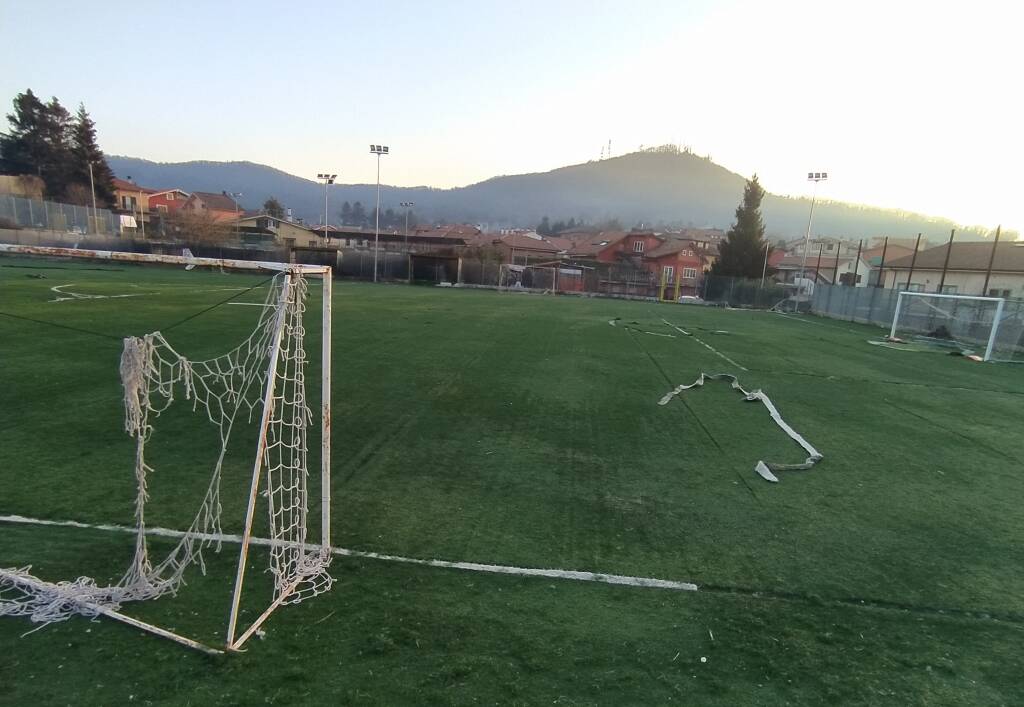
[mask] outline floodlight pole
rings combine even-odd
[[[327,232],[328,212],[328,185],[333,184],[338,174],[323,173],[319,173],[316,179],[324,181],[324,200],[325,204],[324,211],[324,219],[323,223],[324,229],[324,235],[325,243],[329,242],[328,230]]]
[[[370,153],[377,155],[377,181],[376,198],[375,221],[375,236],[374,259],[373,281],[378,282],[378,263],[379,241],[380,179],[380,159],[382,155],[390,153],[388,146],[370,144]]]
[[[234,203],[236,215],[236,219],[235,223],[236,227],[236,241],[240,241],[240,212],[238,200],[243,194],[240,192],[226,192],[232,199]]]
[[[414,202],[408,201],[410,202],[401,202],[401,206],[406,209],[405,218],[405,249],[408,253],[409,218],[410,212],[410,208],[414,206]]]
[[[809,246],[809,239],[816,197],[817,186],[820,181],[827,180],[828,176],[827,172],[808,172],[808,181],[814,182],[814,188],[812,192],[812,198],[807,226],[805,234],[805,240],[800,275],[801,280],[805,279],[805,272],[807,253]],[[799,292],[800,286],[798,285],[797,291]]]

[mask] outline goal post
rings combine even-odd
[[[221,469],[235,417],[258,414],[259,426],[228,623],[226,648],[237,651],[279,605],[299,602],[328,590],[333,581],[327,571],[331,557],[331,370],[332,268],[327,266],[78,249],[0,244],[0,254],[201,267],[272,273],[271,285],[254,331],[243,342],[226,353],[209,360],[193,361],[175,351],[160,332],[125,339],[121,362],[126,431],[136,439],[136,553],[131,565],[117,585],[101,586],[89,578],[53,584],[30,576],[28,568],[0,570],[0,616],[23,615],[43,624],[77,615],[104,615],[201,650],[212,650],[193,640],[119,613],[123,603],[173,594],[184,582],[185,568],[202,563],[202,549],[220,540],[220,494]],[[189,406],[220,429],[221,448],[203,504],[177,546],[162,560],[151,559],[147,548],[144,509],[147,497],[147,475],[154,470],[146,462],[145,447],[161,412],[169,408],[179,387]],[[320,543],[310,543],[306,523],[309,507],[306,429],[315,416],[305,400],[304,312],[308,277],[322,281],[320,412]],[[274,579],[274,598],[258,618],[239,634],[240,607],[256,508],[263,497],[269,511],[270,541],[270,571]]]
[[[902,291],[898,294],[889,336],[893,340],[911,337],[941,345],[984,348],[983,361],[995,360],[1001,329],[1006,329],[1004,319],[1005,299],[993,297]]]

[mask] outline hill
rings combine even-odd
[[[452,189],[383,186],[381,207],[398,210],[400,201],[415,201],[415,211],[420,221],[463,221],[499,226],[534,226],[545,215],[554,220],[574,218],[594,222],[616,217],[624,224],[711,226],[729,228],[746,179],[707,159],[678,151],[654,150],[559,168],[548,172],[495,177],[475,184]],[[159,187],[180,187],[186,190],[243,192],[241,202],[245,208],[255,209],[272,195],[306,221],[316,223],[322,219],[323,190],[320,184],[265,165],[248,162],[211,162],[159,163],[130,157],[110,156],[110,165],[119,178],[130,176],[141,185]],[[956,224],[947,219],[889,209],[826,201],[815,206],[814,234],[858,239],[877,235],[910,236],[920,232],[934,240],[944,239]],[[768,194],[762,207],[769,235],[781,238],[804,234],[810,200]],[[330,221],[337,222],[342,201],[361,201],[369,212],[375,200],[375,184],[339,184],[332,188]],[[962,229],[957,235],[969,239],[985,235],[977,229]]]

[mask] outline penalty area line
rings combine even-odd
[[[577,570],[533,568],[470,562],[414,558],[374,552],[331,547],[332,555],[369,559],[432,567],[499,574],[590,582],[645,588],[667,589],[682,591],[698,591],[698,586],[690,582]],[[17,515],[0,515],[0,522],[45,526],[78,528],[135,534],[137,529],[128,526],[105,524],[89,524],[76,521],[57,521],[33,518]],[[197,533],[196,537],[202,540],[238,544],[242,541],[241,535]],[[182,531],[156,527],[146,528],[146,535],[179,539],[187,534]],[[253,545],[268,546],[289,544],[265,538],[252,537],[250,541]],[[320,548],[315,544],[309,544],[310,548]]]

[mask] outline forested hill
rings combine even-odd
[[[548,172],[495,177],[479,183],[452,189],[383,186],[382,209],[400,210],[399,202],[413,200],[418,221],[452,221],[482,223],[492,226],[535,226],[544,215],[553,221],[574,218],[592,223],[615,218],[627,227],[643,222],[646,226],[675,225],[729,227],[743,191],[744,178],[707,159],[678,151],[647,151],[555,169]],[[148,187],[180,187],[187,191],[242,192],[243,207],[256,209],[271,195],[309,223],[322,220],[323,185],[265,165],[248,162],[211,162],[159,163],[135,158],[112,156],[108,160],[116,175]],[[819,202],[815,209],[814,234],[857,239],[876,235],[907,236],[920,232],[934,240],[943,240],[956,225],[947,219],[838,202]],[[808,199],[794,199],[768,194],[762,207],[769,235],[782,238],[804,234],[809,206]],[[368,213],[374,206],[375,184],[339,184],[331,187],[331,223],[339,222],[342,203],[360,201]],[[957,238],[981,238],[982,232],[960,229]]]

